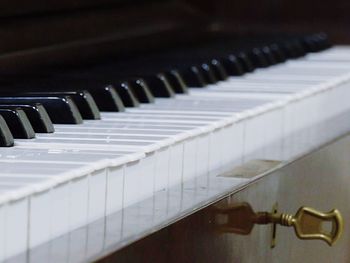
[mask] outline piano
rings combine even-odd
[[[110,0],[27,2],[17,1],[3,3],[1,10],[0,82],[0,262],[320,262],[348,262],[349,231],[343,226],[349,218],[348,191],[350,111],[350,46],[334,44],[332,38],[346,44],[346,34],[333,30],[328,34],[311,24],[300,27],[271,25],[274,21],[266,21],[260,16],[268,15],[279,6],[274,3],[248,14],[240,12],[254,3],[234,4],[229,1],[136,1]]]

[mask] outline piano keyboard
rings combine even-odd
[[[119,107],[127,106],[123,112],[99,111],[93,106],[101,107],[93,92],[81,94],[69,93],[22,95],[13,101],[13,94],[0,96],[1,133],[3,146],[11,146],[11,133],[14,137],[14,147],[0,147],[0,260],[6,259],[145,199],[160,191],[166,191],[171,187],[203,175],[212,177],[237,165],[253,159],[290,160],[349,131],[349,123],[333,123],[337,116],[349,113],[350,47],[337,46],[268,67],[260,67],[249,73],[229,77],[203,87],[186,87],[187,92],[168,98],[162,95],[152,99],[157,92],[145,89],[151,103],[139,103],[140,96],[128,96],[127,88],[117,92]],[[36,107],[24,108],[29,102]],[[245,63],[241,60],[242,69]]]

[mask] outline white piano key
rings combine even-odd
[[[124,166],[118,166],[116,167],[110,167],[108,168],[107,177],[106,209],[106,215],[109,215],[113,213],[122,209],[123,208],[124,186],[125,175]]]
[[[169,146],[158,151],[158,153],[156,157],[155,171],[154,180],[154,191],[156,192],[167,189],[168,188],[169,172],[169,168],[170,156],[171,148],[170,150]]]
[[[138,109],[138,111],[126,110],[128,111],[123,113],[103,112],[101,114],[103,119],[105,120],[117,118],[118,119],[131,119],[136,121],[139,119],[147,118],[157,119],[176,120],[181,121],[186,120],[199,121],[203,120],[205,122],[218,120],[225,117],[229,116],[229,114],[220,113],[214,114],[215,113],[209,114],[203,113],[202,115],[196,114],[191,114],[191,112],[186,112],[188,113],[183,112],[182,114],[173,112],[169,114],[169,111],[161,113],[160,111],[148,113],[148,110],[142,110]]]
[[[55,133],[53,134],[39,134],[35,137],[38,139],[56,139],[54,140],[63,139],[74,139],[101,140],[105,140],[119,142],[132,141],[155,142],[165,140],[173,137],[170,136],[162,135],[150,135],[146,136],[142,135],[116,135],[112,133],[99,134],[93,133],[81,133],[80,135],[75,133],[63,133],[65,134],[59,133]]]
[[[219,91],[222,90],[234,92],[255,92],[257,95],[262,94],[271,94],[269,93],[278,94],[286,94],[295,93],[312,87],[313,85],[308,84],[298,85],[289,85],[288,83],[282,84],[279,83],[277,84],[270,83],[268,84],[261,82],[257,82],[255,83],[241,83],[222,85],[218,88]],[[213,88],[209,88],[212,90],[215,90],[214,86]]]
[[[2,202],[1,204],[2,222],[2,230],[1,234],[2,238],[0,239],[4,240],[2,254],[5,259],[9,258],[21,253],[27,249],[28,229],[28,198],[26,197],[30,191],[29,187],[24,184],[0,184],[0,194]],[[18,198],[9,202],[8,200],[12,200],[11,195],[16,195],[17,194]]]
[[[49,205],[50,205],[49,210],[51,210],[51,238],[57,237],[67,232],[67,230],[70,230],[70,224],[69,220],[70,220],[69,208],[71,204],[70,194],[71,188],[70,182],[66,182],[55,187],[51,192],[51,197]]]
[[[186,141],[184,145],[183,158],[183,172],[182,181],[186,181],[190,179],[195,175],[196,167],[196,150],[197,138],[194,137]]]
[[[196,150],[195,148],[196,153],[195,157],[196,157],[195,163],[196,165],[196,169],[193,176],[199,176],[208,174],[210,168],[209,165],[209,158],[210,144],[209,146],[210,140],[210,134],[203,134],[205,135],[200,135],[196,137]]]
[[[114,213],[114,214],[107,217],[105,221],[106,234],[105,236],[104,243],[104,247],[107,248],[118,242],[122,239],[122,230],[123,222],[122,218],[123,214],[121,213]]]
[[[89,205],[87,201],[89,197],[89,182],[88,177],[78,177],[80,178],[75,178],[70,181],[70,188],[69,199],[70,197],[68,215],[69,213],[69,230],[72,231],[78,228],[87,224],[88,220]]]
[[[150,114],[156,114],[160,116],[169,115],[186,116],[199,117],[203,116],[216,117],[228,117],[233,113],[227,112],[203,111],[197,111],[173,110],[155,109],[151,109],[147,107],[153,105],[151,104],[141,104],[141,106],[136,108],[127,108],[126,112],[149,115]],[[192,97],[192,89],[191,91],[191,95]],[[193,90],[197,90],[198,89],[193,89]]]
[[[214,132],[210,134],[209,150],[210,148],[209,157],[209,166],[211,173],[217,173],[218,169],[220,169],[222,160],[222,141],[224,141],[220,138],[220,134],[218,132]]]
[[[226,88],[221,88],[217,87],[219,88],[209,88],[204,91],[199,91],[191,92],[191,96],[205,96],[214,97],[212,96],[227,98],[227,97],[238,98],[246,99],[255,98],[266,100],[272,100],[283,99],[287,97],[288,96],[287,94],[275,93],[269,92],[271,93],[263,93],[241,92],[234,92],[230,87]]]
[[[297,74],[293,75],[289,74],[264,74],[262,75],[250,75],[249,79],[260,80],[266,81],[275,80],[298,82],[298,81],[302,82],[306,81],[304,82],[310,83],[308,82],[316,83],[329,79],[329,76],[319,75],[321,76],[309,75],[311,74],[305,75],[301,75]]]
[[[95,130],[101,129],[106,130],[110,129],[117,130],[129,130],[127,129],[136,130],[163,130],[168,131],[166,130],[184,131],[193,129],[193,127],[197,127],[201,125],[191,125],[187,124],[179,125],[170,124],[166,125],[162,123],[151,123],[153,124],[138,122],[139,123],[121,122],[106,122],[102,123],[98,122],[91,122],[85,121],[82,125],[76,126],[78,125],[54,125],[56,130],[57,127],[58,131],[66,131],[73,130],[71,131],[77,130],[77,131],[86,129],[87,131],[97,129]]]
[[[45,191],[33,194],[30,199],[29,220],[29,237],[28,241],[29,245],[29,248],[33,248],[37,246],[54,237],[52,234],[53,230],[50,226],[55,226],[55,222],[56,218],[51,218],[52,208],[51,204],[56,201],[51,197],[52,193],[50,188]],[[62,220],[62,216],[56,219],[58,220]],[[66,221],[64,217],[63,221]],[[69,229],[65,229],[66,231]]]
[[[170,153],[169,170],[169,174],[168,185],[169,187],[173,186],[182,182],[183,167],[184,157],[183,159],[184,153],[184,147],[182,143],[176,143],[170,147]]]
[[[89,177],[89,188],[88,192],[89,196],[88,197],[89,202],[88,203],[88,222],[92,222],[100,218],[105,215],[106,202],[107,188],[107,174],[105,169],[101,169],[92,173]]]
[[[147,129],[145,126],[145,129],[139,128],[141,129],[126,129],[104,128],[103,127],[97,128],[92,128],[72,127],[64,129],[55,127],[56,128],[55,133],[58,134],[100,134],[127,135],[131,135],[154,136],[160,135],[167,136],[174,136],[182,132],[184,130],[175,128],[171,129]]]
[[[29,178],[42,178],[47,180],[41,180],[45,185],[40,188],[36,187],[29,200],[29,215],[24,217],[29,221],[28,244],[30,249],[52,238],[62,234],[69,230],[69,214],[67,213],[69,201],[63,197],[59,194],[65,193],[69,197],[69,182],[64,178],[67,178],[67,171],[81,167],[74,165],[60,164],[60,168],[54,167],[58,165],[56,164],[43,163],[46,165],[41,167],[38,163],[31,164],[27,162],[23,163],[16,162],[16,166],[13,167],[12,163],[5,163],[1,160],[3,162],[1,175],[5,177],[12,177],[13,180],[18,175]],[[81,172],[86,175],[81,177],[87,177],[86,169]],[[14,196],[15,200],[19,199],[20,197]],[[52,187],[47,187],[47,181],[51,186]],[[18,179],[19,183],[22,180]]]
[[[85,258],[90,258],[96,255],[103,250],[104,240],[105,227],[105,223],[104,220],[100,220],[92,224],[88,225],[87,230],[85,253]]]
[[[4,211],[5,215],[5,231],[1,233],[5,239],[5,248],[4,250],[5,254],[5,258],[10,258],[25,251],[27,249],[28,233],[28,208],[28,198],[23,198],[5,205]]]
[[[63,149],[71,147],[80,149],[91,150],[105,150],[103,149],[118,151],[132,151],[130,152],[140,151],[145,153],[152,152],[168,144],[165,140],[165,142],[137,141],[119,141],[97,140],[82,139],[72,138],[61,138],[57,139],[53,138],[40,138],[36,139],[28,140],[17,139],[15,145],[28,147],[39,148],[45,148],[50,147],[59,149]]]
[[[5,213],[6,209],[4,204],[0,204],[0,262],[4,260],[5,258],[5,246],[6,238],[4,234],[5,232]]]
[[[223,128],[222,133],[222,142],[223,140],[222,147],[222,165],[223,169],[230,169],[236,165],[240,165],[243,160],[243,156],[244,138],[245,134],[244,133],[245,121],[238,121],[234,123]]]
[[[70,243],[69,241],[68,261],[66,261],[70,263],[79,262],[83,262],[85,258],[86,254],[87,242],[88,236],[88,232],[87,228],[80,228],[76,230],[69,233],[69,237]]]
[[[154,182],[155,164],[156,158],[154,153],[150,153],[144,158],[140,160],[127,164],[125,168],[124,184],[124,188],[123,207],[129,206],[135,203],[140,200],[144,199],[150,196],[154,193]]]

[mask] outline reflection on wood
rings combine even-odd
[[[270,249],[271,231],[270,226],[262,226],[253,229],[250,235],[246,236],[230,234],[221,234],[216,231],[212,217],[213,205],[184,219],[105,258],[101,262],[191,262],[224,262],[255,263],[259,259],[258,263],[300,262],[323,263],[336,262],[348,262],[350,258],[348,251],[350,240],[350,231],[346,228],[343,236],[334,247],[329,247],[323,242],[316,240],[309,241],[300,240],[295,236],[294,232],[287,228],[279,228],[276,237],[276,245],[275,249]],[[302,205],[312,206],[320,210],[327,211],[336,206],[344,214],[346,223],[350,221],[350,209],[348,202],[350,195],[348,188],[350,164],[345,156],[349,156],[350,144],[350,135],[337,141],[330,145],[270,174],[238,193],[224,199],[215,205],[225,206],[234,203],[249,202],[255,211],[270,211],[275,202],[279,202],[279,209],[284,212],[293,213]]]

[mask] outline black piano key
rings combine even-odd
[[[136,78],[132,79],[128,79],[128,82],[133,92],[139,102],[144,103],[153,103],[155,99],[149,88],[147,84],[144,79],[139,78]]]
[[[218,82],[218,81],[215,76],[214,71],[210,64],[204,63],[203,63],[198,67],[201,72],[202,72],[205,82],[209,84],[214,84]]]
[[[100,111],[114,112],[114,111],[118,112],[122,112],[126,110],[121,99],[113,86],[114,85],[108,85],[102,88],[94,88],[88,89],[91,94],[93,97]]]
[[[4,118],[0,115],[0,147],[10,147],[14,145],[14,139],[12,134]]]
[[[242,66],[235,55],[228,55],[228,56],[221,59],[222,64],[226,71],[228,75],[233,76],[242,76],[244,73]]]
[[[58,74],[44,75],[35,76],[35,75],[27,77],[25,76],[18,79],[23,80],[19,85],[16,77],[14,89],[12,86],[8,94],[12,95],[16,90],[20,92],[41,92],[45,93],[49,90],[55,91],[62,94],[68,90],[77,92],[86,90],[89,92],[78,93],[75,99],[77,102],[82,101],[82,104],[78,103],[81,111],[86,113],[85,118],[95,119],[99,119],[100,111],[124,111],[124,106],[116,91],[111,84],[105,84],[109,80],[104,81],[94,78],[89,78],[90,74],[86,77],[79,74],[73,78],[74,74],[69,72],[66,75],[61,72]],[[8,93],[9,88],[7,86],[0,94],[4,94]],[[86,112],[84,109],[85,106]],[[74,95],[72,99],[73,101]]]
[[[45,108],[44,108],[42,104],[37,103],[35,104],[18,104],[8,105],[0,104],[0,108],[5,109],[12,109],[21,108],[26,114],[33,128],[36,133],[52,133],[54,132],[54,128],[51,120]]]
[[[269,46],[265,46],[261,48],[262,53],[264,54],[265,58],[267,61],[269,65],[274,65],[278,63],[276,58],[275,58],[274,54],[270,48]]]
[[[298,58],[305,55],[308,52],[300,45],[302,44],[297,41],[291,40],[286,40],[288,41],[284,41],[281,46],[288,58]]]
[[[301,42],[303,46],[306,50],[308,52],[318,52],[328,48],[331,46],[329,42],[329,40],[326,34],[324,33],[319,33],[317,34],[309,35],[302,38],[301,41]]]
[[[216,59],[212,59],[210,62],[211,65],[213,70],[214,75],[217,80],[222,81],[226,80],[228,77],[228,75],[224,67],[219,60]]]
[[[76,105],[70,97],[57,97],[53,96],[47,97],[27,97],[23,96],[19,97],[11,96],[13,97],[0,97],[0,104],[31,104],[38,103],[42,104],[45,108],[49,116],[53,123],[58,124],[81,124],[83,121],[82,117],[79,112]]]
[[[296,51],[292,44],[293,43],[290,43],[286,41],[287,42],[280,43],[279,45],[283,51],[287,58],[287,59],[291,59],[296,58],[298,57],[297,50]]]
[[[248,52],[248,56],[249,56],[254,66],[260,68],[265,68],[269,66],[269,64],[265,57],[265,56],[262,51],[258,48],[253,48],[252,50]]]
[[[77,107],[83,119],[91,119],[96,120],[101,118],[99,109],[98,108],[93,98],[89,92],[82,90],[84,91],[61,91],[29,92],[23,94],[26,96],[42,97],[45,96],[61,96],[66,97],[68,96],[73,100]]]
[[[144,76],[141,78],[144,78],[148,85],[152,93],[155,97],[168,97],[166,98],[174,97],[175,93],[170,84],[164,74],[158,73],[160,74]]]
[[[0,114],[5,120],[14,138],[21,139],[31,139],[35,137],[35,133],[33,128],[25,113],[22,109],[18,108],[14,109],[8,109],[0,108]]]
[[[301,41],[294,39],[292,42],[296,51],[297,51],[298,57],[300,57],[304,56],[308,53],[306,49],[303,46]]]
[[[177,70],[171,70],[164,73],[163,73],[167,78],[169,82],[173,88],[175,92],[175,93],[182,94],[188,93],[188,90],[184,80],[181,76]]]
[[[240,63],[241,64],[244,71],[245,72],[253,72],[255,69],[255,67],[249,57],[243,52],[239,52],[237,55],[237,57]]]
[[[279,44],[271,44],[270,47],[270,49],[277,63],[282,63],[286,61],[286,59],[287,59],[285,55],[281,49],[278,45]]]
[[[317,48],[317,46],[313,38],[309,35],[307,36],[302,37],[302,40],[301,40],[304,47],[307,51],[308,52],[316,52]]]
[[[127,81],[125,81],[123,82],[114,84],[114,87],[116,91],[121,99],[125,107],[138,107],[140,104],[136,97],[134,95],[132,89]]]
[[[323,32],[321,32],[317,34],[318,42],[320,46],[320,51],[324,50],[331,47],[332,46],[329,39],[327,34]]]
[[[101,119],[100,112],[96,103],[94,99],[91,94],[87,91],[71,91],[69,92],[64,92],[63,95],[71,97],[78,108],[84,120],[85,119],[95,119],[93,120]]]
[[[317,36],[313,37],[315,38],[315,41],[317,49],[316,52],[320,52],[320,51],[324,50],[324,47],[322,39],[321,39]]]
[[[190,67],[182,69],[177,69],[177,70],[182,78],[185,82],[186,86],[191,87],[203,87],[207,85],[202,73],[199,71],[198,67],[194,66],[190,66]]]

